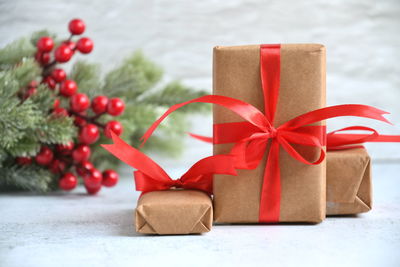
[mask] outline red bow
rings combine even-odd
[[[144,144],[161,122],[172,112],[188,104],[197,102],[217,104],[227,108],[239,115],[252,126],[248,128],[237,127],[240,123],[223,124],[232,130],[224,131],[225,135],[218,136],[214,133],[215,140],[232,141],[236,143],[232,150],[236,160],[235,164],[236,168],[251,169],[257,167],[267,150],[267,143],[271,138],[271,144],[265,170],[260,203],[259,222],[278,222],[280,210],[280,171],[279,160],[280,146],[295,159],[306,164],[312,165],[321,163],[325,157],[324,147],[325,143],[325,126],[309,126],[310,124],[331,118],[345,116],[358,116],[388,122],[382,115],[388,113],[366,105],[339,105],[315,110],[299,116],[274,129],[273,124],[278,98],[280,82],[280,45],[262,45],[260,51],[261,82],[264,94],[265,115],[255,107],[243,101],[224,96],[214,95],[205,96],[172,106],[146,131],[142,138]],[[301,155],[292,144],[298,144],[313,147],[320,148],[320,158],[314,162],[310,162]]]
[[[155,162],[150,158],[138,150],[132,147],[126,143],[116,135],[111,133],[114,144],[104,145],[100,145],[105,149],[125,163],[137,169],[134,173],[136,188],[137,191],[142,191],[143,193],[152,191],[167,190],[171,188],[198,189],[212,195],[212,180],[213,174],[221,174],[236,175],[236,171],[234,168],[234,160],[232,156],[228,155],[218,155],[205,158],[196,163],[180,178],[176,180],[172,180],[168,174]]]

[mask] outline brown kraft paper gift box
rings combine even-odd
[[[325,106],[326,91],[325,82],[326,71],[325,64],[325,49],[323,45],[315,44],[282,44],[281,49],[281,72],[279,97],[275,121],[275,127],[299,115]],[[319,165],[310,166],[296,161],[281,148],[280,153],[281,187],[280,222],[306,222],[315,223],[320,222],[325,218],[326,196],[326,167],[325,162]],[[263,96],[260,77],[260,45],[250,45],[248,46],[220,47],[214,47],[213,70],[213,94],[228,96],[242,100],[253,105],[262,111],[264,110]],[[259,216],[259,206],[266,156],[255,170],[238,170],[238,176],[214,175],[214,220],[218,223],[257,223]],[[243,121],[240,117],[226,109],[214,105],[214,124]],[[229,152],[233,144],[214,145],[214,154],[224,154]],[[308,160],[316,160],[319,156],[319,151],[308,148],[304,151]]]
[[[357,148],[356,149],[352,149],[333,151],[327,152],[327,200],[326,215],[346,215],[367,212],[371,209],[372,201],[371,165],[371,160],[365,148]]]
[[[212,202],[210,196],[201,191],[195,190],[168,190],[164,191],[156,191],[143,194],[138,201],[135,216],[135,224],[137,233],[152,234],[195,234],[209,232],[212,226],[213,214]]]

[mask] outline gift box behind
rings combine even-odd
[[[318,44],[289,44],[281,46],[281,65],[280,90],[277,111],[274,126],[278,126],[294,117],[319,108],[325,107],[325,47]],[[279,222],[319,222],[324,219],[326,202],[325,193],[325,163],[312,166],[298,162],[281,149],[280,157],[281,175],[281,193]],[[242,100],[251,104],[264,111],[263,95],[260,77],[260,46],[255,44],[250,46],[220,47],[214,47],[213,86],[214,94],[228,96]],[[240,170],[237,177],[222,175],[214,175],[214,220],[219,223],[255,223],[259,221],[260,199],[266,156],[260,165],[254,170]],[[221,107],[214,106],[214,124],[243,121],[240,117]],[[214,154],[220,154],[229,153],[232,144],[214,145]],[[308,148],[301,153],[311,160],[316,160],[319,155],[319,151]]]
[[[326,211],[327,215],[341,215],[362,213],[371,210],[372,200],[371,167],[371,160],[365,148],[357,148],[356,149],[352,149],[333,151],[327,152],[327,204]]]

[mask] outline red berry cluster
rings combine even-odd
[[[74,124],[79,128],[78,141],[71,141],[65,145],[60,144],[53,146],[43,145],[35,158],[36,164],[47,167],[52,172],[60,175],[59,187],[64,190],[72,190],[78,185],[78,175],[82,177],[88,194],[95,194],[100,190],[102,185],[109,187],[114,186],[118,180],[118,174],[111,169],[100,172],[90,161],[91,150],[89,146],[99,139],[101,128],[106,137],[111,138],[111,131],[120,136],[123,129],[121,123],[115,120],[108,121],[105,125],[97,120],[103,115],[119,116],[123,113],[125,106],[123,101],[118,98],[108,98],[102,95],[94,97],[91,101],[86,94],[78,93],[78,87],[75,81],[68,79],[66,72],[60,68],[56,68],[56,64],[69,61],[74,54],[76,50],[84,54],[90,53],[93,49],[93,43],[90,38],[82,37],[76,43],[72,41],[73,36],[82,34],[85,30],[85,23],[79,19],[72,19],[69,24],[70,38],[64,41],[54,50],[53,61],[51,62],[51,53],[54,47],[54,41],[49,37],[43,37],[38,40],[35,58],[43,67],[43,75],[41,83],[45,84],[61,98],[69,98],[69,107],[61,107],[59,97],[55,100],[51,112],[60,116],[69,116],[74,118]],[[38,85],[37,81],[32,81],[21,96],[23,100],[36,93],[36,89]],[[18,157],[15,162],[22,165],[31,164],[33,160],[29,157]],[[89,109],[93,110],[94,115],[90,117],[86,114]]]

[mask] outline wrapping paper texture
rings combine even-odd
[[[352,149],[328,152],[327,157],[327,202],[326,211],[327,215],[346,215],[367,212],[371,210],[372,204],[371,162],[370,158],[365,148],[358,148],[356,149]]]
[[[166,191],[156,191],[143,194],[138,201],[135,216],[135,224],[137,232],[145,234],[157,234],[161,235],[168,234],[196,234],[211,231],[213,211],[211,198],[205,192],[194,190],[168,190]]]
[[[278,126],[290,119],[302,114],[325,106],[325,72],[325,47],[318,44],[283,44],[281,48],[281,73],[279,97],[274,127]],[[326,169],[325,162],[319,165],[312,166],[301,163],[292,158],[281,148],[280,158],[281,174],[281,193],[280,222],[309,222],[314,223],[322,221],[325,216],[326,196],[325,192],[326,186],[325,181]],[[260,45],[249,45],[251,46],[214,47],[213,72],[213,94],[227,96],[243,100],[255,106],[262,111],[264,110],[263,96],[260,77]],[[240,170],[237,177],[222,175],[214,175],[214,218],[216,223],[257,223],[259,216],[259,206],[266,156],[257,169],[251,170]],[[214,123],[238,122],[243,120],[239,116],[221,107],[214,106]],[[228,153],[232,147],[232,144],[214,145],[214,154],[221,154]],[[310,160],[318,159],[319,151],[308,148],[301,152]]]

